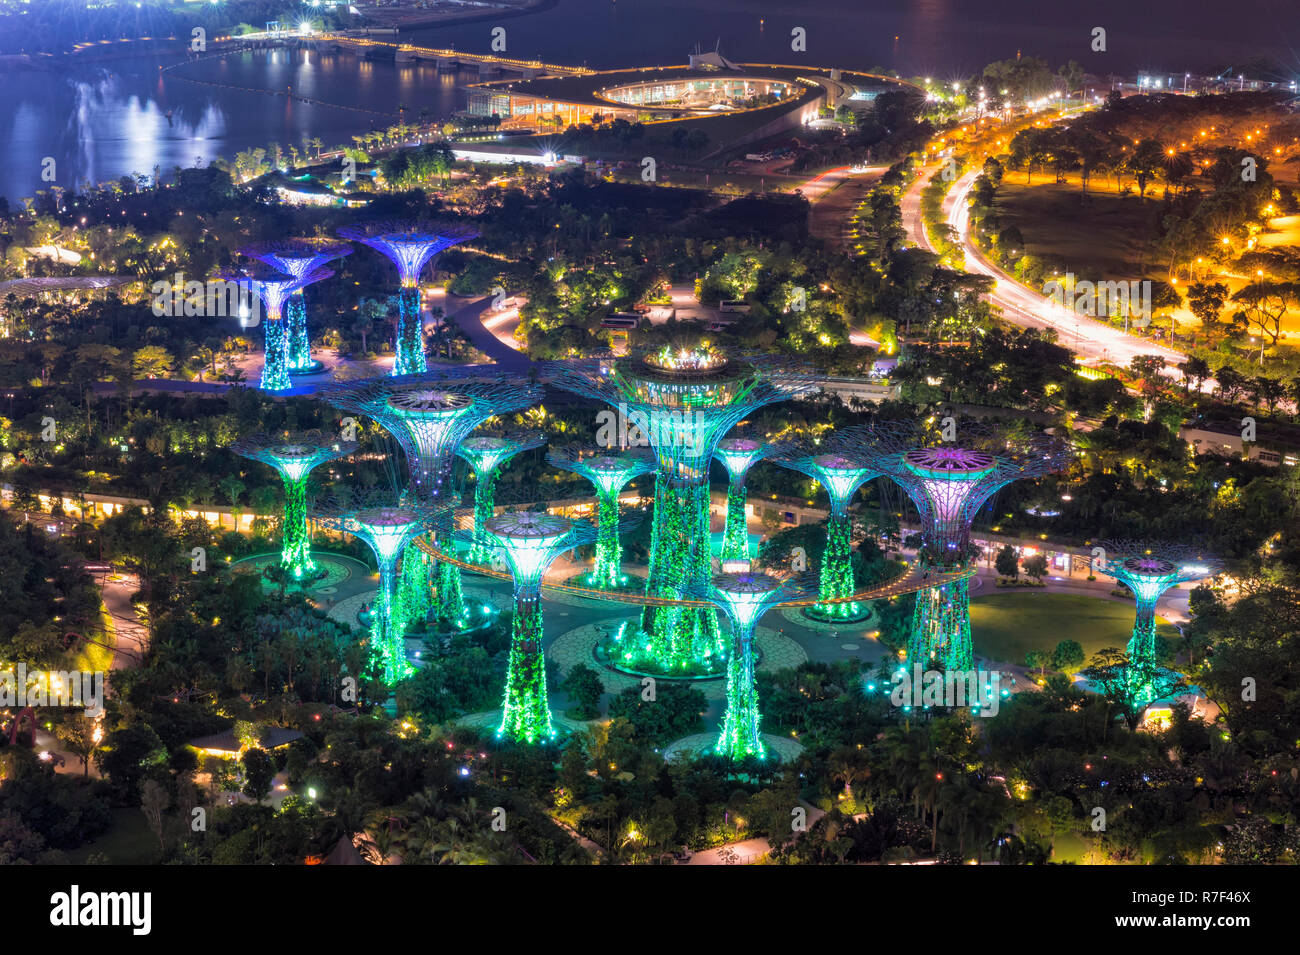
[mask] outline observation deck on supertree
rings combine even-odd
[[[722,561],[751,560],[749,535],[745,513],[747,493],[745,485],[749,468],[773,452],[773,443],[754,437],[738,437],[732,436],[720,441],[714,457],[727,469],[729,476],[726,521],[721,556]]]
[[[317,431],[250,435],[233,442],[229,447],[234,453],[270,466],[279,473],[283,481],[286,499],[282,529],[281,566],[292,579],[298,581],[310,578],[316,572],[316,565],[312,558],[307,525],[306,484],[309,473],[320,464],[353,454],[358,448],[358,442],[338,439]]]
[[[687,584],[707,581],[712,571],[708,469],[720,439],[757,408],[816,390],[812,380],[785,372],[767,358],[734,356],[711,346],[676,350],[666,348],[620,358],[608,357],[549,363],[545,371],[555,386],[611,405],[643,431],[658,460],[647,593],[679,597]],[[639,663],[671,676],[710,666],[725,650],[714,609],[674,606],[648,606],[641,626],[650,639],[646,659]]]
[[[463,440],[454,452],[471,466],[475,474],[474,523],[476,534],[481,535],[486,522],[495,514],[495,487],[501,466],[519,453],[546,445],[546,436],[542,431],[519,430],[497,435],[473,435]],[[470,549],[468,558],[471,563],[485,563],[491,557],[489,545],[482,541],[477,541]]]
[[[419,286],[419,276],[424,266],[444,250],[477,237],[478,231],[464,224],[411,221],[388,221],[341,228],[337,230],[342,238],[366,244],[387,257],[397,269],[400,278],[399,311],[395,345],[395,362],[392,374],[396,377],[423,373],[428,369],[424,351],[423,332]]]
[[[1093,569],[1127,586],[1134,596],[1136,605],[1136,619],[1127,648],[1130,670],[1128,681],[1129,691],[1134,701],[1147,704],[1160,696],[1157,659],[1156,605],[1166,591],[1183,583],[1217,575],[1223,571],[1222,561],[1205,556],[1192,546],[1165,542],[1126,540],[1100,541],[1102,555],[1093,561]]]
[[[721,573],[702,584],[691,584],[687,589],[690,596],[708,601],[727,614],[731,624],[731,646],[728,661],[725,714],[714,754],[738,761],[750,758],[765,759],[766,751],[761,735],[753,650],[753,633],[759,619],[773,604],[807,595],[808,587],[802,578],[782,578],[766,572],[754,570],[737,573]]]
[[[487,520],[483,533],[485,540],[508,564],[513,580],[514,616],[503,709],[503,720],[497,735],[521,742],[534,743],[555,737],[549,710],[545,664],[542,647],[543,625],[540,585],[545,572],[562,552],[590,542],[596,535],[590,523],[541,512],[502,513]]]
[[[220,272],[219,277],[227,281],[245,283],[257,293],[263,304],[264,362],[260,383],[261,389],[269,391],[283,391],[292,386],[288,373],[288,342],[283,313],[284,304],[293,293],[305,285],[332,275],[327,269],[298,276],[289,275],[262,262],[245,268]]]
[[[616,453],[584,452],[577,447],[550,451],[547,456],[548,463],[560,470],[568,471],[586,478],[595,487],[597,503],[597,532],[594,567],[586,581],[589,585],[602,589],[616,589],[628,581],[621,569],[621,547],[618,530],[620,517],[619,497],[628,483],[637,477],[656,472],[656,459],[646,451],[631,449]]]
[[[878,443],[895,449],[886,459],[885,472],[904,490],[918,510],[922,525],[921,567],[946,572],[968,565],[971,556],[970,529],[975,516],[996,492],[1015,480],[1034,478],[1065,469],[1074,451],[1062,440],[1040,433],[1021,434],[1015,430],[965,423],[957,443],[926,445],[924,438],[890,435]],[[938,669],[971,670],[973,666],[967,578],[963,578],[918,592],[907,652],[909,660],[926,662]]]
[[[310,275],[312,282],[319,281],[334,274],[322,268],[326,263],[351,254],[354,250],[350,244],[333,238],[314,237],[273,240],[252,244],[238,250],[241,255],[258,260],[296,278],[305,279]],[[321,365],[311,357],[305,300],[301,285],[289,298],[285,307],[285,327],[287,338],[287,369],[290,374],[304,374],[320,371]]]
[[[413,669],[406,658],[402,626],[393,618],[397,560],[411,541],[436,524],[443,525],[449,521],[442,508],[419,501],[394,502],[376,495],[361,495],[328,500],[314,507],[314,518],[321,526],[358,537],[370,547],[375,556],[379,571],[380,583],[370,613],[371,657],[382,669],[384,682],[390,686],[411,673]]]

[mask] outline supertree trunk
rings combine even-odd
[[[315,570],[315,564],[312,558],[306,518],[305,479],[292,479],[286,476],[283,480],[286,499],[282,535],[281,566],[292,579],[300,579]]]
[[[923,589],[917,593],[911,633],[908,646],[908,659],[936,669],[945,670],[973,670],[973,654],[970,629],[968,579],[963,578],[934,587]]]
[[[436,570],[437,616],[445,619],[455,626],[459,626],[466,615],[461,579],[460,567],[443,561],[437,561]]]
[[[396,584],[394,568],[390,565],[380,569],[380,584],[371,611],[371,650],[372,658],[383,673],[384,682],[390,687],[413,671],[406,659],[404,641],[400,629],[394,625],[393,614]]]
[[[531,744],[553,735],[548,699],[545,666],[542,648],[542,613],[539,594],[532,593],[516,597],[505,693],[503,720],[498,734],[513,740]]]
[[[650,570],[647,586],[647,594],[680,598],[687,582],[706,582],[711,574],[709,519],[709,490],[707,484],[673,487],[661,476],[656,479],[655,505]],[[722,652],[723,646],[716,610],[710,607],[647,606],[643,618],[643,629],[649,634],[654,661],[668,672],[686,669],[696,662]]]
[[[470,563],[482,565],[491,562],[493,551],[484,538],[484,527],[495,511],[495,487],[498,473],[493,469],[486,474],[480,474],[475,487],[474,516],[475,540],[467,557]]]
[[[395,346],[396,358],[393,370],[394,377],[427,372],[427,363],[424,351],[422,319],[420,312],[420,296],[418,287],[403,287],[398,295],[399,309]]]
[[[759,729],[760,719],[753,661],[751,629],[734,635],[732,653],[728,662],[726,697],[726,710],[716,748],[716,754],[736,761],[751,757],[764,758],[766,754]]]
[[[848,597],[855,593],[851,559],[851,531],[849,517],[845,514],[837,513],[833,510],[827,524],[827,538],[820,571],[819,599],[825,601]],[[856,604],[843,602],[839,603],[820,604],[818,609],[827,616],[851,616],[856,610]]]
[[[621,546],[618,535],[619,506],[617,492],[610,494],[598,491],[598,521],[593,582],[597,588],[616,588],[621,583]]]
[[[286,307],[287,366],[290,371],[308,369],[312,365],[306,315],[305,298],[302,291],[298,290],[289,297]]]
[[[431,607],[430,588],[430,558],[418,547],[410,544],[405,550],[402,558],[401,575],[396,606],[394,612],[395,624],[404,634],[413,622],[423,622]]]
[[[749,538],[745,514],[746,496],[744,483],[733,481],[729,482],[727,502],[726,524],[721,558],[725,561],[750,559]]]
[[[260,384],[262,389],[270,391],[281,391],[292,387],[287,370],[287,341],[285,323],[280,317],[268,318],[264,323],[265,342],[264,347],[265,359]]]

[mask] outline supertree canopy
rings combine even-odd
[[[306,485],[309,473],[321,463],[352,455],[358,448],[358,442],[341,440],[316,431],[306,432],[289,432],[274,435],[258,434],[247,436],[231,443],[231,450],[244,457],[259,461],[276,469],[282,477],[286,498],[282,535],[281,566],[294,581],[310,578],[317,569],[311,555],[310,540],[307,530]]]
[[[423,267],[445,249],[477,237],[477,231],[463,224],[408,221],[389,221],[342,228],[337,231],[342,238],[363,243],[388,257],[398,270],[401,286],[399,297],[399,313],[395,345],[395,362],[392,374],[397,377],[426,372],[427,366],[423,341],[423,331],[418,280]]]
[[[998,490],[1017,479],[1034,478],[1066,468],[1073,452],[1068,444],[1048,435],[963,423],[960,440],[949,444],[928,443],[923,436],[881,438],[880,445],[894,447],[883,469],[902,487],[917,508],[922,525],[921,567],[926,570],[950,571],[967,566],[971,557],[970,528],[975,515]],[[908,649],[909,660],[928,662],[939,669],[973,670],[967,578],[918,591]]]
[[[731,624],[732,645],[728,660],[726,706],[722,726],[714,753],[731,759],[765,758],[766,752],[759,729],[760,717],[758,705],[753,649],[753,632],[758,621],[772,604],[803,596],[807,589],[799,579],[785,579],[760,571],[717,574],[703,585],[693,584],[686,588],[692,597],[709,601],[727,614]]]
[[[521,742],[532,743],[555,737],[548,702],[545,664],[542,645],[543,627],[540,587],[544,573],[560,553],[594,540],[595,530],[589,523],[541,512],[514,512],[492,517],[486,522],[483,533],[485,540],[509,565],[514,584],[514,619],[505,690],[503,720],[497,735]]]
[[[584,453],[580,448],[566,448],[548,453],[547,460],[554,467],[580,475],[590,481],[595,489],[597,501],[597,531],[594,568],[588,576],[588,584],[603,589],[617,588],[628,580],[621,570],[621,546],[618,533],[620,515],[619,498],[626,485],[637,477],[655,472],[657,465],[654,457],[642,450],[632,449],[614,454],[595,452]]]
[[[264,351],[265,357],[260,384],[262,390],[275,391],[285,390],[291,387],[288,371],[288,342],[283,314],[284,303],[295,291],[332,273],[309,273],[302,276],[290,275],[262,263],[243,269],[220,273],[219,277],[227,281],[245,283],[257,293],[263,304]]]
[[[1213,558],[1208,558],[1191,546],[1170,543],[1129,540],[1101,541],[1102,556],[1093,561],[1093,568],[1127,586],[1134,596],[1136,605],[1136,619],[1127,648],[1130,669],[1127,689],[1136,702],[1147,703],[1159,697],[1157,660],[1156,605],[1166,591],[1183,583],[1216,575],[1222,571],[1222,562]]]
[[[325,501],[314,509],[314,518],[324,527],[356,536],[367,544],[375,555],[380,579],[375,599],[370,611],[371,657],[382,670],[384,682],[391,685],[413,672],[405,653],[402,628],[393,618],[397,562],[409,543],[433,525],[446,523],[447,518],[437,506],[417,501],[383,502],[378,497],[354,496]]]
[[[708,467],[721,437],[757,408],[816,390],[810,379],[771,370],[763,359],[734,356],[708,346],[682,350],[663,349],[622,358],[594,358],[552,363],[547,368],[555,386],[608,403],[644,434],[658,461],[647,594],[679,598],[687,583],[704,583],[711,574]],[[714,609],[670,605],[646,607],[642,626],[649,638],[646,658],[638,663],[670,675],[710,667],[724,648]]]
[[[862,608],[855,602],[843,600],[855,592],[851,555],[851,524],[848,513],[848,503],[861,486],[881,474],[878,464],[880,453],[871,440],[873,433],[866,429],[854,428],[833,432],[821,445],[815,446],[803,442],[782,446],[772,457],[773,463],[804,473],[820,484],[827,493],[830,504],[826,544],[820,571],[819,597],[823,602],[812,610],[822,619],[846,621],[857,619],[862,615]]]
[[[303,279],[312,276],[311,281],[318,281],[334,274],[322,268],[327,262],[341,258],[352,253],[353,249],[348,243],[331,238],[315,237],[264,241],[237,250],[242,255],[259,260],[287,274]],[[311,358],[305,301],[301,285],[289,298],[285,308],[285,329],[287,337],[287,368],[290,374],[302,374],[319,370],[320,364]]]
[[[723,561],[747,560],[751,558],[749,537],[745,515],[746,499],[746,476],[753,465],[772,452],[773,445],[769,442],[753,437],[729,437],[719,442],[715,456],[727,469],[729,476],[726,521],[721,557]]]
[[[466,438],[456,449],[455,453],[471,465],[476,476],[474,514],[475,532],[481,536],[485,523],[495,513],[495,486],[500,467],[508,460],[521,452],[543,446],[546,442],[545,434],[539,431],[525,430],[508,432],[501,435],[477,435]],[[471,563],[484,563],[490,556],[490,549],[486,543],[480,540],[471,547],[468,558]]]

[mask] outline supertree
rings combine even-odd
[[[800,578],[781,578],[761,570],[718,574],[703,584],[692,584],[686,589],[692,597],[710,602],[727,614],[731,624],[732,647],[728,659],[725,714],[714,753],[738,761],[751,757],[765,759],[766,751],[759,729],[760,720],[753,653],[753,634],[757,622],[773,604],[803,596],[807,591],[806,582]]]
[[[395,345],[395,362],[392,374],[397,377],[426,372],[427,365],[424,349],[419,287],[419,276],[424,266],[445,249],[477,237],[478,233],[470,227],[459,224],[410,221],[388,221],[341,228],[337,232],[343,238],[365,244],[386,256],[398,270],[401,286],[399,294],[399,313]]]
[[[495,514],[495,488],[499,470],[503,464],[521,452],[541,447],[547,442],[544,432],[529,430],[519,430],[497,435],[470,436],[462,441],[454,452],[472,467],[475,475],[474,522],[476,534],[481,534],[486,522]],[[477,539],[470,549],[467,560],[472,563],[484,563],[490,556],[490,547],[483,541]]]
[[[751,467],[772,452],[773,446],[770,442],[751,437],[733,437],[720,440],[715,456],[727,469],[729,477],[726,520],[721,557],[723,561],[751,559],[749,536],[745,514],[746,500],[746,477]]]
[[[269,391],[286,390],[292,386],[288,372],[288,342],[283,314],[284,303],[293,293],[302,287],[332,274],[326,270],[298,276],[289,275],[262,262],[245,268],[220,273],[219,277],[227,281],[246,284],[257,293],[263,304],[264,351],[265,357],[260,383],[261,389]]]
[[[358,448],[358,442],[341,440],[316,431],[275,434],[253,434],[233,442],[230,447],[235,453],[271,466],[279,473],[283,481],[286,499],[282,529],[281,567],[296,581],[311,577],[317,568],[312,558],[307,525],[306,486],[309,473],[320,464],[353,454]]]
[[[602,589],[619,588],[627,579],[621,569],[621,546],[618,532],[620,516],[619,497],[628,483],[637,477],[656,472],[657,460],[644,450],[632,449],[615,454],[585,453],[580,448],[567,448],[548,452],[547,461],[554,467],[580,475],[590,481],[595,489],[597,502],[597,532],[594,568],[587,576],[587,583]]]
[[[802,441],[782,444],[772,457],[773,463],[805,474],[814,480],[826,491],[830,504],[826,543],[820,570],[819,598],[824,602],[809,610],[810,615],[824,619],[847,622],[861,618],[862,608],[855,602],[843,600],[855,592],[851,555],[851,525],[847,505],[860,487],[882,473],[878,465],[880,453],[871,440],[872,432],[866,429],[854,428],[834,432],[817,447]]]
[[[333,384],[318,390],[318,396],[340,410],[363,414],[377,421],[402,447],[410,474],[405,497],[426,502],[441,500],[456,448],[470,432],[491,417],[524,409],[542,399],[542,387],[509,377],[473,375],[412,375],[399,378],[379,378]],[[440,561],[436,568],[437,614],[459,626],[467,620],[458,566]],[[427,573],[427,556],[417,548],[412,550],[411,559],[424,564]]]
[[[921,566],[925,575],[934,570],[946,572],[968,567],[971,556],[970,529],[975,515],[996,492],[1015,480],[1038,477],[1065,469],[1073,453],[1069,444],[1049,435],[967,423],[961,426],[961,437],[950,443],[927,442],[925,436],[892,434],[878,440],[877,447],[891,447],[882,468],[904,490],[918,510],[922,525]],[[970,630],[968,578],[962,578],[918,591],[907,652],[910,660],[927,662],[942,670],[973,670],[973,655]]]
[[[483,538],[509,565],[514,585],[514,615],[505,691],[502,723],[497,734],[520,742],[533,743],[554,737],[548,702],[545,663],[542,646],[543,626],[540,589],[543,575],[560,553],[594,540],[595,530],[589,523],[542,512],[525,511],[504,514],[490,518],[483,528]]]
[[[314,509],[314,518],[323,527],[358,537],[370,547],[376,558],[380,579],[375,599],[370,611],[371,656],[384,673],[384,682],[390,686],[411,673],[412,668],[406,659],[402,626],[393,617],[397,565],[398,559],[411,541],[434,525],[446,522],[447,518],[438,506],[418,501],[393,501],[374,496],[345,496],[323,502]]]
[[[658,463],[647,594],[679,598],[688,583],[703,583],[711,574],[708,467],[721,437],[759,407],[814,391],[812,380],[770,369],[763,359],[738,356],[708,346],[675,351],[667,347],[622,358],[599,358],[550,363],[548,369],[553,385],[612,405],[625,422],[637,426],[653,449]],[[639,663],[669,674],[709,668],[724,648],[714,608],[650,605],[644,612],[642,627],[649,637],[645,660]]]
[[[271,240],[250,245],[238,250],[241,255],[259,260],[287,274],[303,279],[312,276],[311,281],[319,281],[334,274],[322,268],[326,263],[351,254],[353,249],[350,244],[331,238],[315,237]],[[300,285],[289,298],[285,308],[285,326],[287,338],[287,369],[290,374],[304,374],[319,370],[321,364],[313,360],[311,356],[304,294]]]
[[[1147,703],[1159,696],[1156,677],[1158,672],[1157,661],[1156,604],[1166,591],[1183,583],[1217,575],[1224,567],[1219,560],[1206,557],[1192,546],[1165,542],[1126,540],[1109,540],[1100,542],[1101,553],[1093,560],[1093,568],[1123,584],[1133,593],[1136,605],[1136,619],[1127,648],[1129,663],[1128,687],[1131,698],[1136,702]]]

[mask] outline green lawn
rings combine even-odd
[[[69,863],[74,864],[83,864],[91,853],[100,853],[107,857],[108,863],[119,865],[151,865],[157,863],[159,853],[156,836],[149,830],[145,814],[138,808],[121,808],[112,810],[113,822],[109,830],[97,839],[68,853]]]
[[[1135,614],[1135,604],[1079,595],[1022,591],[977,597],[970,602],[973,642],[976,653],[1000,662],[1023,664],[1027,653],[1033,649],[1051,650],[1062,640],[1077,640],[1085,652],[1085,666],[1099,650],[1108,647],[1124,648],[1130,636]],[[1160,636],[1178,638],[1177,630],[1158,619]]]

